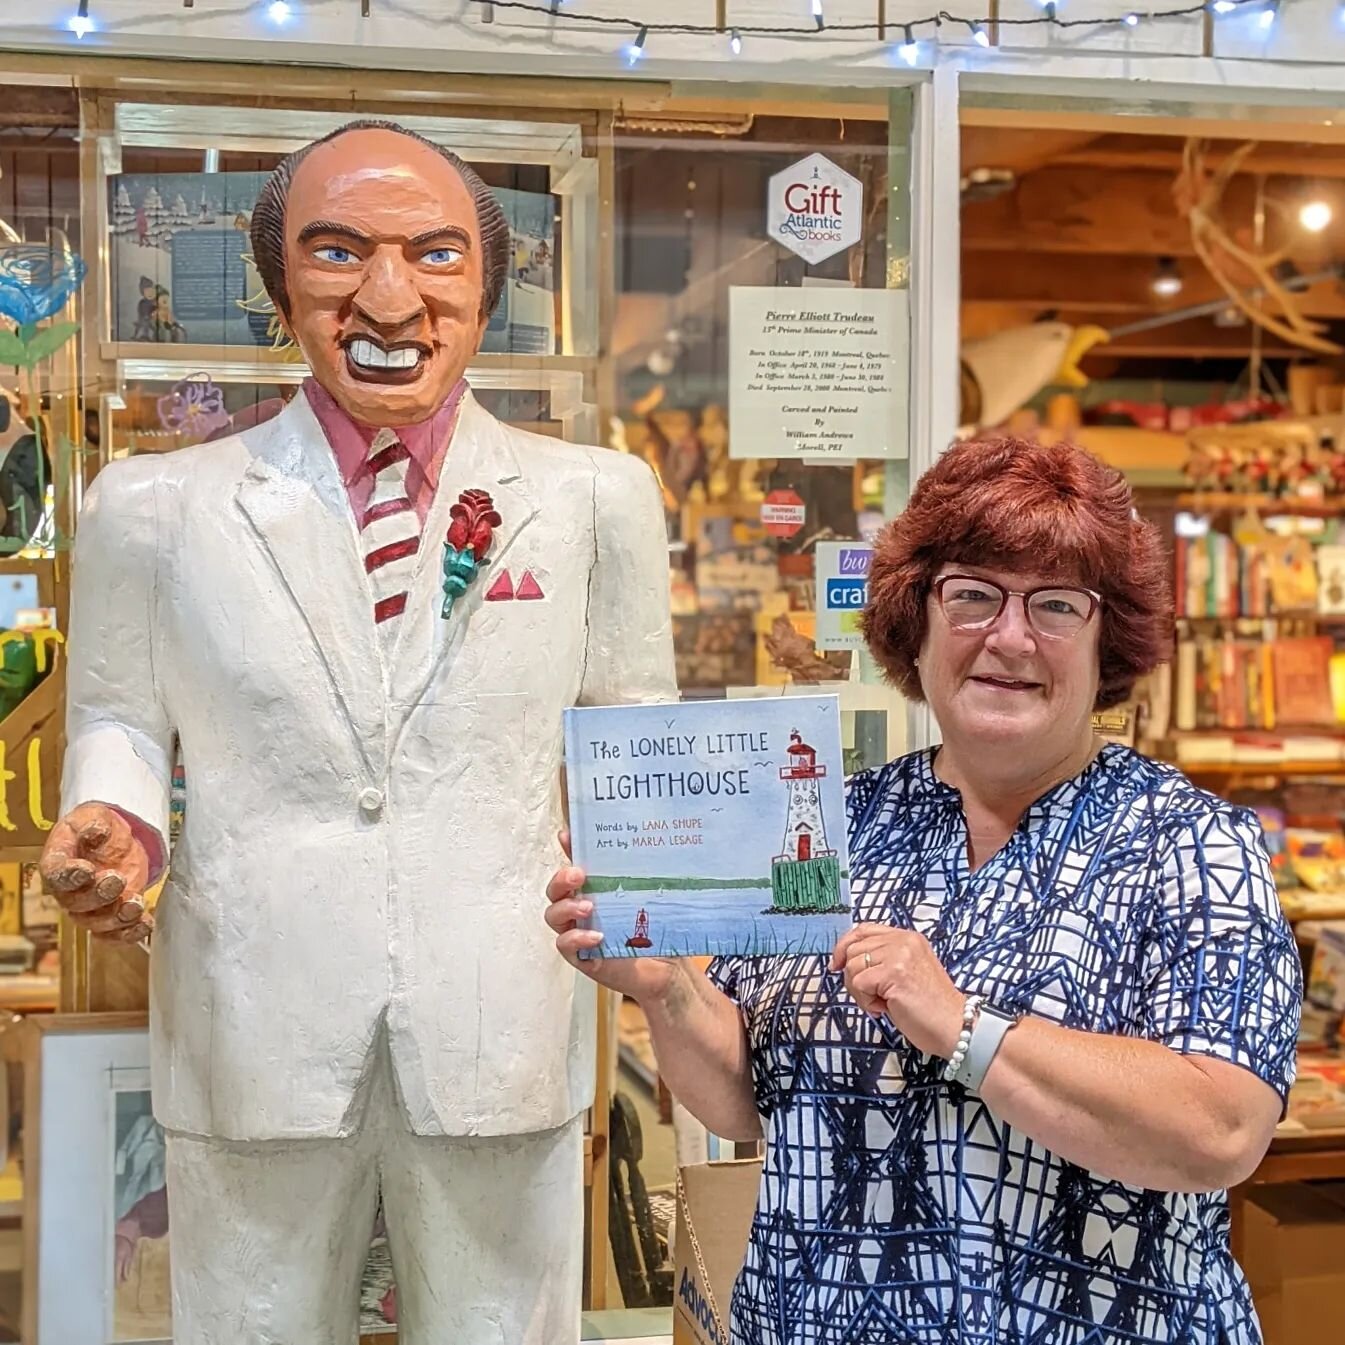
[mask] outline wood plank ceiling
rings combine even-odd
[[[1217,300],[1223,293],[1194,254],[1187,223],[1179,214],[1173,191],[1185,143],[1181,134],[1129,134],[1071,129],[1006,128],[976,124],[963,127],[962,338],[973,339],[1049,316],[1078,325],[1094,324],[1110,330],[1155,315]],[[1258,145],[1227,190],[1225,218],[1245,244],[1252,241],[1259,185],[1264,183],[1266,238],[1288,246],[1288,263],[1303,276],[1345,262],[1345,145],[1300,143],[1278,139]],[[1210,314],[1117,339],[1095,350],[1082,367],[1095,376],[1124,371],[1125,357],[1179,361],[1246,357],[1252,340],[1250,325],[1231,326]],[[1303,313],[1333,322],[1333,337],[1345,335],[1345,285],[1335,279],[1317,283],[1302,294]],[[1325,231],[1312,235],[1297,223],[1298,207],[1311,197],[1330,202],[1335,215]],[[1180,294],[1164,298],[1152,291],[1156,268],[1168,257],[1184,282]],[[1301,353],[1267,335],[1262,352],[1271,356]],[[1240,142],[1213,142],[1212,167]]]

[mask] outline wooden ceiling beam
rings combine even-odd
[[[1095,346],[1086,358],[1155,357],[1185,359],[1240,357],[1249,353],[1252,337],[1251,327],[1217,328],[1207,319],[1190,319]],[[1041,313],[1025,306],[982,303],[962,303],[960,310],[960,332],[962,341],[978,340],[1012,328],[1030,325]],[[1060,320],[1077,326],[1094,325],[1104,328],[1124,326],[1133,316],[1093,309],[1060,314]],[[1271,337],[1262,354],[1272,357],[1302,356],[1303,352]]]
[[[1047,168],[1024,177],[1013,190],[990,200],[965,202],[962,213],[964,251],[1120,254],[1185,257],[1193,256],[1188,227],[1178,213],[1173,197],[1173,174],[1081,168]],[[1301,271],[1317,270],[1345,254],[1345,216],[1343,212],[1319,235],[1295,229],[1293,260]],[[1257,186],[1251,178],[1238,177],[1228,186],[1224,218],[1230,226],[1251,228]],[[1277,236],[1279,214],[1271,212],[1272,239]]]
[[[1128,148],[1115,145],[1105,146],[1094,141],[1089,145],[1063,152],[1049,161],[1050,166],[1128,171],[1137,170],[1165,172],[1175,175],[1181,167],[1181,149],[1177,145],[1167,148],[1149,146]],[[1244,159],[1239,170],[1240,175],[1278,178],[1345,179],[1345,156],[1334,146],[1328,154],[1297,153],[1279,148],[1264,147]],[[1217,168],[1228,156],[1231,150],[1218,149],[1209,151],[1207,163],[1211,169]]]
[[[1332,108],[1293,109],[1266,105],[1246,108],[1241,115],[1232,107],[1219,117],[1155,116],[1018,107],[970,106],[964,103],[959,114],[962,127],[996,128],[1002,131],[1034,135],[1043,131],[1091,132],[1097,136],[1129,133],[1138,136],[1166,136],[1183,139],[1193,135],[1236,143],[1245,140],[1345,145],[1345,120]]]
[[[0,104],[0,128],[77,128],[79,124],[78,96],[73,89],[38,85],[14,85],[6,88]]]
[[[1079,313],[1103,313],[1129,319],[1220,299],[1224,292],[1194,257],[1182,262],[1179,270],[1185,285],[1178,295],[1166,300],[1153,294],[1151,285],[1157,267],[1154,258],[1125,255],[1069,255],[1029,253],[1010,259],[995,251],[967,251],[962,258],[962,297],[965,303],[1016,306],[1030,314],[1055,310],[1067,321]],[[1345,282],[1324,281],[1300,292],[1301,312],[1314,317],[1345,319]]]

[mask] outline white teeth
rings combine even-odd
[[[401,370],[413,368],[420,360],[420,351],[414,347],[402,347],[386,350],[366,339],[358,338],[348,346],[349,355],[355,364],[363,368]]]

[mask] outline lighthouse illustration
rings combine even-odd
[[[804,742],[798,730],[791,731],[787,765],[781,768],[780,777],[787,789],[787,806],[782,851],[772,859],[772,913],[809,914],[834,913],[845,909],[841,900],[840,867],[836,850],[828,846],[819,782],[827,773],[827,766],[817,764],[815,749]]]

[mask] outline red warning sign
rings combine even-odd
[[[761,508],[761,519],[766,532],[773,537],[790,538],[801,530],[805,521],[805,507],[802,498],[791,489],[773,490],[765,496]]]

